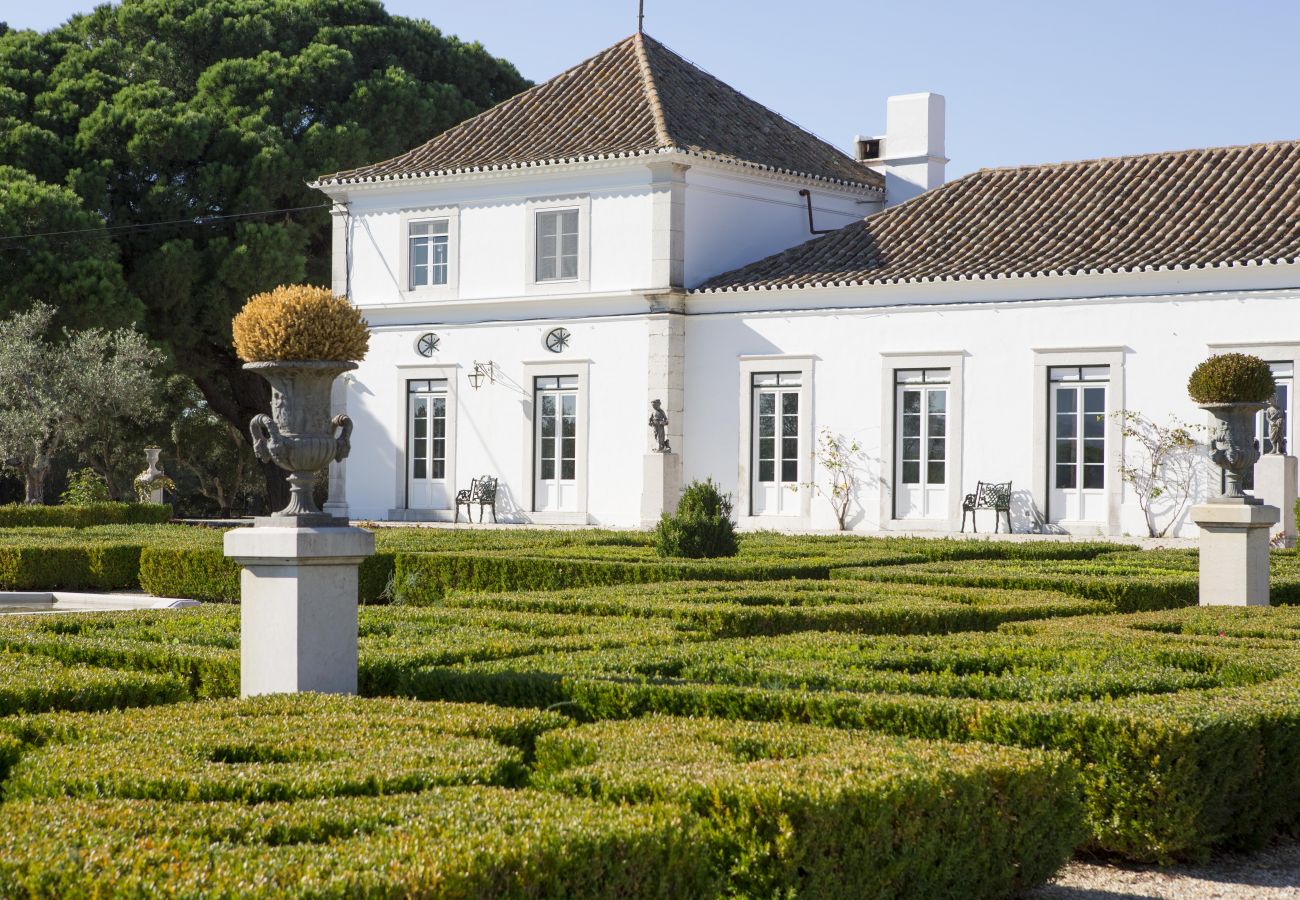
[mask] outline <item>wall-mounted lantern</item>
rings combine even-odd
[[[488,383],[495,383],[495,364],[490,360],[484,363],[476,361],[473,364],[473,370],[469,373],[468,377],[473,389],[478,390],[482,385],[485,379]]]

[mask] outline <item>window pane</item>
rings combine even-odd
[[[1084,438],[1095,439],[1100,439],[1104,438],[1105,426],[1105,418],[1103,414],[1090,413],[1086,412],[1083,416],[1084,434]]]
[[[541,420],[541,434],[543,438],[554,438],[556,435],[556,418],[554,415],[544,414]]]
[[[537,231],[539,238],[548,239],[554,239],[556,235],[558,222],[556,213],[552,212],[542,212],[537,214]]]
[[[564,211],[558,214],[562,219],[561,225],[564,233],[576,234],[578,231],[578,224],[579,215],[578,210],[574,209]]]
[[[564,437],[561,441],[561,458],[572,461],[576,459],[576,438],[570,437]]]
[[[1076,468],[1072,465],[1062,465],[1058,464],[1056,467],[1056,488],[1061,489],[1073,489],[1076,485]]]
[[[928,418],[928,431],[930,436],[942,438],[946,435],[946,416],[939,414],[931,414]]]
[[[798,417],[794,415],[782,415],[782,436],[789,438],[798,436]]]
[[[1056,443],[1057,464],[1064,463],[1073,464],[1076,460],[1076,444],[1073,440],[1065,441],[1058,440]]]
[[[540,476],[542,480],[553,480],[555,476],[555,464],[553,458],[543,458],[540,467]]]
[[[759,481],[769,483],[775,481],[775,463],[771,460],[761,460],[759,464]]]
[[[924,371],[924,380],[928,383],[945,383],[949,381],[950,377],[950,369],[928,369]]]
[[[758,422],[759,432],[760,438],[770,438],[775,436],[775,416],[771,415],[760,415]]]
[[[563,415],[570,417],[576,416],[576,403],[577,397],[573,394],[566,394],[562,396],[562,402],[561,406]]]
[[[931,460],[927,466],[927,480],[929,485],[941,485],[945,483],[946,471],[946,463],[942,460]]]
[[[561,463],[561,480],[574,480],[576,477],[576,464],[574,460],[570,459],[564,459]]]
[[[1092,440],[1088,440],[1084,442],[1084,460],[1085,464],[1104,464],[1104,442]]]
[[[937,460],[941,461],[945,459],[946,453],[946,442],[944,438],[929,438],[927,444],[927,459],[931,461]]]
[[[755,386],[766,386],[777,385],[779,382],[779,375],[774,373],[757,373],[752,376],[752,381]]]
[[[917,438],[905,438],[902,442],[902,457],[906,460],[920,460],[921,441],[918,436]]]
[[[1104,414],[1105,410],[1105,396],[1106,392],[1104,388],[1092,387],[1084,389],[1084,411],[1088,413]]]
[[[797,414],[799,406],[799,397],[798,393],[792,392],[786,392],[782,394],[782,412],[789,415]]]
[[[1084,465],[1084,489],[1102,489],[1105,487],[1104,478],[1105,467],[1102,465]]]
[[[447,219],[438,219],[426,224],[430,233],[436,235],[446,235],[449,230],[449,223]]]
[[[798,453],[798,442],[797,438],[783,438],[781,449],[783,459],[790,460],[797,459]]]
[[[775,394],[766,392],[760,394],[758,405],[760,415],[772,415],[775,411]]]
[[[441,459],[436,459],[432,464],[432,479],[445,479],[445,461]]]
[[[796,387],[801,385],[801,375],[798,373],[781,373],[777,376],[779,385]]]
[[[904,415],[902,422],[902,435],[906,438],[919,438],[921,431],[921,419],[920,415]]]
[[[782,463],[782,481],[792,483],[798,481],[798,469],[797,460],[793,459],[785,459]]]
[[[427,222],[412,222],[409,226],[409,235],[413,237],[426,235],[430,233],[431,229],[431,223]]]
[[[946,412],[946,402],[947,394],[946,390],[930,390],[928,393],[928,411],[931,413],[942,413]]]
[[[544,461],[553,461],[555,456],[556,441],[554,438],[544,438],[541,442],[541,456]]]
[[[1080,368],[1080,376],[1083,380],[1090,381],[1109,380],[1109,366],[1094,366]]]
[[[427,466],[426,459],[421,455],[416,455],[413,459],[413,479],[422,480],[427,478]],[[421,451],[423,447],[417,447],[417,454]]]
[[[1075,412],[1077,409],[1077,389],[1073,388],[1058,388],[1056,392],[1057,407],[1058,413]]]
[[[902,465],[902,479],[904,484],[920,484],[920,463],[917,461],[904,461]]]
[[[903,410],[905,414],[919,414],[921,409],[921,391],[908,390],[903,392]]]
[[[562,388],[569,388],[576,389],[578,386],[578,376],[559,376],[556,380],[557,387]]]
[[[918,383],[924,381],[924,374],[923,370],[916,370],[900,369],[895,371],[895,381],[900,384],[907,383]]]
[[[1056,417],[1057,430],[1056,431],[1058,440],[1073,440],[1076,435],[1077,422],[1075,414],[1061,414]]]
[[[767,460],[774,459],[775,455],[775,438],[767,437],[759,439],[759,458]]]

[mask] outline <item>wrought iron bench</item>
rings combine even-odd
[[[470,488],[458,491],[456,496],[455,517],[455,522],[459,522],[459,514],[461,506],[465,506],[467,521],[473,522],[470,506],[474,504],[479,504],[479,522],[482,522],[484,506],[491,507],[493,524],[497,522],[495,507],[498,479],[487,475],[472,479]]]
[[[1011,482],[1001,483],[989,483],[978,481],[976,492],[966,495],[962,503],[963,517],[961,531],[964,532],[967,514],[971,516],[972,532],[978,533],[975,511],[982,509],[991,509],[995,511],[995,533],[998,532],[999,521],[998,516],[1005,515],[1008,533],[1011,533],[1010,510]]]

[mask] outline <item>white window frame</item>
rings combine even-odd
[[[526,222],[525,235],[526,274],[525,293],[530,294],[548,294],[588,292],[590,288],[591,205],[590,194],[571,195],[528,199],[525,203]],[[560,212],[575,209],[578,214],[578,259],[577,274],[576,278],[537,281],[537,224],[539,213]]]
[[[733,507],[738,523],[743,527],[788,527],[793,524],[799,527],[810,527],[813,491],[801,485],[812,481],[819,475],[815,470],[814,445],[815,419],[813,401],[814,357],[803,355],[769,355],[757,356],[743,355],[738,358],[739,380],[739,398],[738,466],[736,500]],[[754,375],[774,372],[798,374],[800,378],[799,393],[800,419],[799,425],[800,503],[798,515],[753,515],[752,510],[752,463],[754,456],[755,424],[753,420]]]
[[[456,299],[459,295],[460,255],[459,206],[403,209],[400,213],[399,220],[400,233],[399,268],[395,275],[399,280],[400,295],[404,301],[435,301]],[[433,220],[446,220],[448,244],[448,275],[446,284],[411,286],[410,225]]]
[[[525,418],[523,433],[523,474],[526,480],[527,515],[534,524],[589,524],[588,464],[591,424],[589,416],[590,404],[590,359],[527,361],[522,363],[522,376],[519,383],[526,386],[529,392],[528,402],[524,404]],[[537,377],[577,376],[577,446],[576,483],[578,495],[577,510],[572,512],[537,512],[536,507],[537,435],[535,402],[536,392],[533,388]]]
[[[392,411],[395,427],[391,434],[401,435],[401,439],[395,442],[395,507],[389,511],[389,519],[409,519],[408,478],[409,474],[408,435],[409,401],[408,382],[414,380],[446,380],[447,386],[445,479],[449,486],[453,497],[457,488],[457,462],[458,458],[457,429],[461,367],[457,364],[432,365],[428,363],[397,364],[395,376],[395,394],[397,399]],[[425,517],[433,519],[450,519],[452,510],[416,510]]]
[[[879,499],[879,522],[882,530],[916,531],[923,530],[951,531],[959,528],[961,520],[961,504],[966,488],[963,478],[964,392],[964,365],[967,352],[959,351],[906,351],[881,353],[882,365],[880,434],[881,472],[888,474],[883,483]],[[895,487],[896,451],[894,436],[896,419],[897,370],[949,369],[947,427],[947,477],[948,482],[947,517],[942,519],[896,519]]]
[[[1049,464],[1051,430],[1049,369],[1060,367],[1083,367],[1108,366],[1109,379],[1092,383],[1107,387],[1107,412],[1104,438],[1106,443],[1105,476],[1106,517],[1098,529],[1106,536],[1121,536],[1123,480],[1119,475],[1123,460],[1122,424],[1114,413],[1126,408],[1125,381],[1125,347],[1071,347],[1067,348],[1034,348],[1033,381],[1034,397],[1032,475],[1031,489],[1037,528],[1045,532],[1052,515],[1049,505],[1052,473]]]

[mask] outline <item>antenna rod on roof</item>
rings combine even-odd
[[[644,9],[644,0],[639,0],[638,7],[638,20],[637,33],[639,34],[643,32]]]

